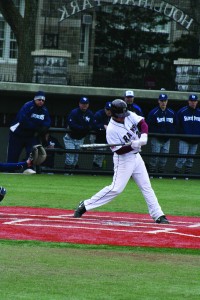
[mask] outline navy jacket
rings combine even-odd
[[[198,108],[194,109],[188,106],[186,106],[182,108],[177,112],[177,119],[178,133],[182,134],[193,135],[200,135],[200,108]],[[196,138],[181,138],[181,139],[191,143],[194,144],[198,143],[200,139]]]
[[[87,136],[88,133],[93,129],[94,115],[92,111],[88,109],[84,113],[79,107],[77,108],[72,110],[69,115],[67,119],[67,123],[71,131],[69,134],[71,138],[76,139],[81,139]]]
[[[44,127],[49,128],[51,124],[51,120],[47,108],[44,106],[40,107],[36,106],[35,101],[33,100],[24,104],[17,114],[16,118],[15,119],[10,128],[10,130],[16,134],[21,136],[24,137],[32,137]]]
[[[96,132],[96,142],[101,143],[106,143],[106,131],[104,125],[108,125],[109,121],[110,121],[110,117],[106,115],[105,109],[101,109],[96,112],[94,116],[94,129]]]
[[[147,119],[147,123],[149,127],[149,131],[150,133],[169,134],[174,134],[176,131],[176,116],[175,112],[171,109],[170,108],[166,108],[164,111],[158,106],[149,112]],[[165,139],[166,141],[170,138],[165,137],[161,137],[158,139]]]
[[[127,104],[127,109],[130,111],[134,112],[138,115],[143,116],[143,113],[140,107],[137,105],[133,103],[131,104]]]

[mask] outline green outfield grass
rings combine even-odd
[[[132,247],[91,246],[62,243],[53,243],[26,241],[10,241],[0,240],[0,263],[1,267],[0,278],[0,294],[2,300],[12,299],[51,300],[65,299],[74,300],[129,300],[136,299],[149,300],[153,299],[178,300],[186,299],[195,300],[200,298],[200,287],[199,283],[200,273],[200,250],[176,249],[159,249]],[[108,176],[86,176],[76,175],[72,176],[56,175],[26,175],[0,174],[0,182],[7,190],[7,194],[0,206],[22,206],[45,207],[69,209],[74,209],[80,201],[86,199],[106,185],[110,184],[112,177]],[[195,216],[200,216],[200,189],[199,180],[191,180],[153,179],[151,182],[166,215]],[[99,211],[113,211],[143,213],[147,213],[146,203],[136,185],[130,181],[123,193],[107,205],[98,208]]]

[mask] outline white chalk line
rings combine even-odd
[[[124,229],[108,228],[96,227],[92,227],[64,225],[60,225],[38,224],[24,224],[17,223],[13,224],[8,224],[11,225],[19,226],[34,227],[44,227],[53,228],[72,229],[77,229],[93,231],[106,231],[119,232],[132,233],[151,234],[155,235],[156,234],[162,233],[171,234],[189,237],[200,239],[200,236],[193,235],[191,234],[176,232],[175,233],[174,228],[162,228],[152,231],[145,231],[129,229]]]
[[[141,221],[138,221],[138,217],[117,216],[107,215],[100,215],[102,214],[94,215],[90,214],[87,218],[75,219],[72,214],[50,215],[37,214],[19,213],[6,213],[6,216],[4,217],[5,213],[0,213],[2,216],[0,220],[6,219],[7,221],[1,223],[7,225],[11,225],[33,227],[46,227],[57,228],[70,229],[93,230],[107,231],[118,232],[137,233],[148,234],[156,234],[165,233],[196,238],[200,238],[199,236],[187,233],[182,233],[177,231],[178,227],[196,228],[200,227],[200,223],[194,223],[190,221],[171,221],[174,223],[166,224],[157,224],[153,223],[146,218],[142,218]],[[99,225],[102,227],[88,227],[84,225]],[[37,223],[33,224],[24,224],[27,222],[34,222],[37,221]],[[135,229],[127,229],[130,227],[139,228],[141,230]],[[44,224],[44,222],[52,222],[55,224]],[[115,227],[127,227],[124,229],[120,229]],[[12,220],[8,221],[8,217],[11,217]],[[66,222],[73,224],[71,225],[65,224]],[[62,225],[58,225],[54,223],[62,223]],[[108,226],[113,226],[110,228],[106,227]],[[143,231],[141,229],[148,229]],[[77,225],[77,223],[80,224],[82,225]]]

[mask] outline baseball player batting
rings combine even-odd
[[[140,154],[141,148],[142,146],[147,144],[148,135],[148,126],[143,117],[127,110],[127,105],[122,99],[115,99],[111,105],[111,110],[112,116],[106,131],[106,137],[108,144],[122,144],[131,142],[131,145],[117,146],[110,147],[113,153],[114,173],[113,180],[110,185],[105,187],[89,199],[80,202],[74,213],[74,218],[80,218],[85,212],[105,204],[109,202],[124,190],[131,176],[141,191],[147,204],[149,214],[156,223],[167,224],[169,223],[160,206],[157,198],[152,188],[144,162]]]

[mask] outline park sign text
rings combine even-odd
[[[107,4],[118,5],[137,6],[143,8],[149,9],[156,12],[164,15],[172,19],[178,23],[186,29],[189,30],[193,22],[193,19],[182,11],[182,10],[164,1],[156,0],[74,0],[65,5],[58,9],[61,13],[60,22],[79,12],[96,7]]]

